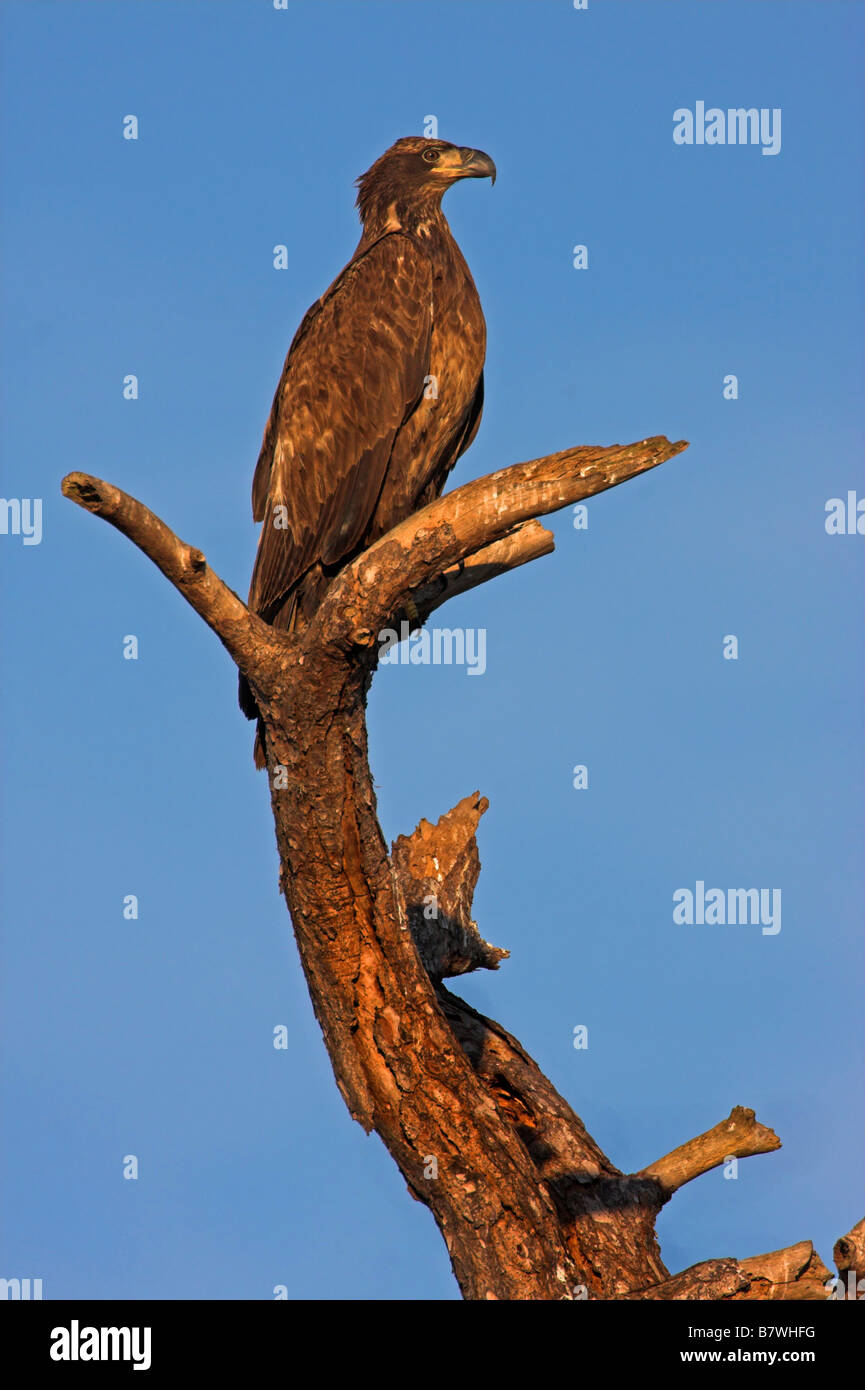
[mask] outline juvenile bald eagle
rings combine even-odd
[[[407,516],[439,495],[451,469],[475,436],[482,412],[486,326],[473,279],[440,207],[443,194],[459,178],[496,176],[495,164],[484,152],[433,139],[411,137],[398,140],[356,181],[363,234],[351,260],[304,317],[291,344],[273,402],[253,480],[253,518],[262,525],[249,596],[249,607],[276,628],[292,631],[308,623],[334,574],[355,556]],[[258,714],[250,689],[241,676],[239,703],[249,718]],[[259,727],[255,762],[264,766]]]

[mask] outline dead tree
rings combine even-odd
[[[448,599],[552,551],[553,536],[535,520],[660,465],[687,447],[658,436],[627,446],[573,448],[496,472],[446,494],[393,529],[337,575],[309,627],[299,635],[282,635],[259,619],[215,574],[200,551],[184,543],[146,507],[107,482],[76,472],[63,479],[64,495],[117,528],[147,555],[215,632],[249,682],[265,723],[270,791],[280,859],[280,885],[289,909],[306,980],[341,1094],[356,1121],[381,1136],[415,1197],[430,1208],[447,1245],[457,1282],[468,1299],[823,1299],[829,1273],[808,1241],[756,1258],[708,1260],[674,1276],[664,1267],[654,1229],[657,1213],[679,1187],[726,1160],[778,1149],[778,1137],[741,1106],[712,1129],[634,1174],[620,1173],[514,1036],[451,993],[441,981],[477,968],[497,968],[505,953],[484,941],[470,915],[479,866],[475,832],[487,803],[478,793],[466,797],[434,825],[425,821],[388,851],[379,825],[367,751],[365,707],[382,631],[404,621],[414,630]],[[853,1232],[839,1243],[841,1261],[861,1261],[862,1243]],[[438,911],[431,921],[422,908],[433,899]]]

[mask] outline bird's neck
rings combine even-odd
[[[441,191],[432,196],[422,199],[400,200],[399,196],[382,199],[371,204],[365,211],[361,244],[365,247],[389,232],[401,231],[409,235],[421,237],[432,237],[448,233],[449,228],[441,207]]]

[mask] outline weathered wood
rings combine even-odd
[[[852,1273],[855,1277],[855,1281],[865,1280],[865,1217],[837,1241],[833,1250],[833,1258],[839,1273],[844,1280]]]
[[[481,968],[496,969],[510,953],[483,940],[471,916],[472,898],[481,867],[474,832],[489,803],[477,793],[464,799],[434,825],[423,819],[411,837],[400,836],[391,848],[391,859],[406,918],[426,973],[435,981]]]
[[[730,1158],[746,1157],[771,1152],[781,1147],[781,1142],[772,1130],[757,1122],[753,1110],[739,1106],[733,1108],[728,1118],[642,1170],[642,1175],[656,1179],[668,1196],[686,1183],[720,1165]]]

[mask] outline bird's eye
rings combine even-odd
[[[422,152],[422,158],[429,163],[434,163],[439,160],[441,152],[436,149],[427,149]]]

